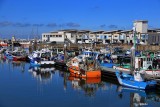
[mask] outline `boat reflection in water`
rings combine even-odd
[[[20,70],[22,73],[25,72],[25,67],[26,63],[23,61],[12,61],[12,65],[13,69],[16,68],[20,69]]]
[[[0,64],[4,64],[2,63],[7,62],[5,61],[7,60],[2,57],[0,57]]]
[[[68,78],[68,80],[70,80],[72,85],[72,89],[73,88],[76,90],[83,90],[86,96],[91,96],[89,97],[94,96],[95,96],[96,91],[100,88],[105,86],[105,83],[104,85],[102,81],[101,83],[101,78],[96,78],[98,77],[94,78],[85,78],[87,79],[83,78],[77,78],[70,75]]]
[[[122,98],[123,98],[123,94],[128,93],[130,93],[130,106],[133,107],[147,106],[151,104],[149,104],[150,100],[152,102],[160,102],[160,92],[159,94],[155,91],[157,90],[141,90],[130,88],[125,87],[121,86],[119,86],[118,89],[119,93],[120,92],[119,96]]]
[[[52,80],[52,74],[54,74],[54,72],[55,68],[51,67],[53,68],[48,68],[34,67],[30,67],[28,71],[32,73],[33,77],[38,78],[36,79],[43,83],[46,83]]]

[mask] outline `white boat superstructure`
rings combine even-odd
[[[39,51],[35,51],[30,55],[27,57],[29,58],[31,62],[29,62],[33,65],[31,66],[36,66],[34,65],[39,66],[52,66],[56,63],[55,62],[53,59],[53,55],[52,51],[51,51],[47,49],[43,49]]]

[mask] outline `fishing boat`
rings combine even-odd
[[[15,61],[26,61],[27,54],[25,50],[20,47],[15,47],[11,49],[11,47],[8,47],[4,53],[4,58],[7,59]]]
[[[113,49],[115,50],[114,51],[111,55],[112,60],[113,59],[117,59],[118,55],[119,56],[125,55],[125,52],[122,47],[117,47]]]
[[[98,59],[97,59],[100,65],[100,67],[101,67],[114,68],[112,67],[116,64],[113,63],[112,57],[111,59],[110,54],[99,54],[98,57]]]
[[[121,71],[129,72],[130,70],[131,57],[129,56],[118,56],[117,61],[117,63],[113,65],[113,69]]]
[[[77,77],[86,78],[97,77],[101,77],[101,73],[100,69],[96,63],[93,57],[86,57],[84,62],[79,62],[76,56],[75,58],[74,58],[69,62],[68,63],[68,68],[70,72],[71,75]]]
[[[156,87],[157,82],[153,80],[148,81],[144,81],[144,79],[140,78],[140,77],[142,77],[137,75],[142,75],[137,73],[138,74],[135,74],[134,76],[124,73],[120,73],[118,70],[116,73],[116,76],[118,80],[121,85],[133,88],[139,89],[143,89],[143,90],[147,89],[151,89]],[[136,75],[139,77],[137,79],[135,79],[135,75]]]
[[[144,75],[144,71],[138,69],[138,68],[135,64],[136,60],[135,59],[135,37],[136,31],[134,27],[134,44],[132,48],[131,49],[131,56],[132,54],[131,61],[131,75],[125,73],[121,73],[117,70],[115,73],[117,78],[119,82],[119,84],[123,85],[123,86],[139,89],[144,89],[142,90],[153,88],[155,88],[157,83],[155,80],[146,80]]]
[[[54,66],[55,64],[55,68],[56,67],[63,69],[67,69],[67,66],[65,61],[65,57],[64,53],[59,53],[55,56],[54,60],[55,62]]]
[[[9,44],[3,41],[0,41],[0,46],[4,46],[7,47],[8,45]]]
[[[160,58],[159,56],[155,57],[152,55],[142,55],[140,56],[136,56],[135,59],[135,67],[140,71],[144,71],[147,76],[156,78],[160,78]],[[129,62],[130,58],[129,57],[127,62],[129,63],[123,63],[123,61],[121,61],[120,60],[121,64],[117,64],[113,66],[113,69],[117,69],[116,70],[129,72],[131,67],[131,66]]]
[[[45,50],[40,50],[42,51],[37,51],[32,54],[33,55],[28,56],[30,60],[30,65],[33,66],[49,67],[53,67],[55,63],[54,59],[53,61],[53,56],[51,51]]]
[[[27,53],[26,55],[25,51],[17,51],[12,53],[13,61],[26,61]]]
[[[13,56],[13,61],[26,61],[26,56],[19,56],[15,55],[17,56]]]

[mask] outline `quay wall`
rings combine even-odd
[[[66,48],[68,50],[77,50],[81,48],[87,47],[92,47],[97,50],[101,49],[102,48],[110,47],[113,48],[117,47],[121,47],[126,50],[131,48],[132,46],[133,45],[121,44],[114,44],[110,45],[102,44],[93,45],[91,46],[91,44],[69,44],[71,45],[67,45]],[[30,45],[30,48],[34,49],[33,50],[45,48],[54,49],[58,48],[59,49],[64,49],[64,44],[37,44],[35,45]],[[158,45],[159,46],[147,45],[137,45],[136,48],[137,50],[142,51],[150,50],[151,51],[158,51],[160,50],[160,46]]]

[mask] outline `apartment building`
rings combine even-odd
[[[54,41],[63,43],[67,41],[67,42],[74,43],[92,43],[97,42],[105,44],[116,43],[126,43],[128,44],[133,43],[134,37],[132,28],[131,30],[119,30],[105,31],[101,30],[97,31],[83,30],[70,29],[66,29],[64,30],[60,30],[55,32],[43,33],[42,36],[42,41],[46,41],[50,42]],[[160,34],[160,29],[148,29],[148,21],[144,20],[137,20],[139,21],[134,21],[133,25],[134,25],[137,32],[136,35],[136,43],[142,43],[147,44],[148,42],[148,38],[155,38],[157,37],[155,36],[152,37],[153,33],[156,34]],[[153,40],[156,40],[154,39],[150,39],[149,43],[151,44],[153,42],[158,42]]]

